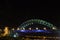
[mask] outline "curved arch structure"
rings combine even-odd
[[[20,36],[25,36],[25,35],[28,35],[29,33],[32,33],[35,35],[34,33],[42,33],[43,35],[49,34],[49,35],[53,33],[53,30],[14,30],[13,34],[11,34],[12,35],[12,37],[17,37],[17,33],[18,33],[18,35],[20,35]],[[31,20],[28,20],[24,22],[19,26],[20,28],[28,27],[29,25],[33,25],[34,23],[38,23],[39,24],[47,26],[47,27],[52,28],[52,27],[56,27],[56,26],[48,22],[43,20],[40,20],[40,19],[31,19]],[[54,31],[55,32],[55,31]],[[11,32],[12,33],[12,32]],[[14,34],[14,35],[13,35]],[[38,35],[38,34],[37,35]]]
[[[19,27],[21,28],[26,27],[35,23],[37,23],[43,25],[44,25],[50,28],[55,27],[57,27],[52,24],[46,21],[38,19],[30,19],[32,20],[28,20],[20,25]]]

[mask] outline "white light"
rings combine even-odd
[[[15,34],[14,37],[17,37]]]
[[[15,36],[13,37],[18,37],[18,33],[17,33],[13,35]]]
[[[24,30],[25,30],[25,28],[21,28]]]
[[[43,29],[46,30],[45,26]]]
[[[51,28],[54,30],[57,28],[55,27]]]
[[[38,30],[38,28],[35,29]]]
[[[31,28],[28,29],[31,30]]]
[[[17,28],[17,30],[20,30],[20,28]]]

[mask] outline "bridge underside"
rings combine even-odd
[[[19,36],[54,36],[55,34],[53,31],[49,30],[17,30],[19,31],[15,31],[16,34],[17,32]]]

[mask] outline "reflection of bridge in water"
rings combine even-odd
[[[52,40],[53,37],[53,40],[55,40],[56,36],[57,36],[57,29],[56,29],[56,26],[46,21],[44,21],[39,19],[31,19],[31,20],[29,20],[23,23],[19,26],[20,29],[18,30],[11,31],[11,35],[12,37],[22,37],[24,39],[28,40],[30,39],[33,40],[33,39],[36,39],[36,38],[40,40],[44,39],[45,40],[46,38],[50,40]],[[37,25],[36,28],[35,25]],[[39,24],[38,26],[37,24]],[[41,27],[40,25],[42,25]],[[39,26],[39,27],[38,27]]]

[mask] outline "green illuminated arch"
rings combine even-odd
[[[32,20],[28,20],[23,23],[19,26],[21,28],[26,27],[35,23],[37,23],[43,25],[44,25],[50,28],[55,27],[57,27],[52,24],[46,21],[38,19],[30,19]]]

